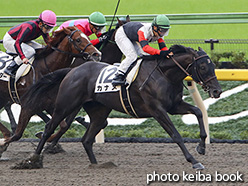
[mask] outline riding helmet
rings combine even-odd
[[[56,26],[56,19],[57,21],[56,15],[53,11],[49,10],[47,10],[43,11],[39,16],[39,19],[45,24],[49,26],[54,27]]]
[[[170,22],[167,16],[165,15],[159,15],[157,16],[153,19],[152,26],[157,26],[164,29],[168,29],[172,27],[170,27]]]
[[[100,12],[93,12],[89,17],[89,22],[94,25],[96,26],[100,26],[101,27],[106,25],[107,24],[106,21],[105,16]]]

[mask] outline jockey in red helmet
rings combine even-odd
[[[34,41],[32,41],[41,36],[42,36],[45,42],[47,43],[50,39],[49,32],[51,32],[54,27],[55,25],[56,27],[56,17],[55,13],[50,10],[45,10],[40,14],[39,18],[35,20],[31,20],[20,24],[13,27],[6,33],[3,39],[3,45],[7,51],[8,52],[14,53],[18,54],[18,55],[10,65],[6,68],[4,72],[10,76],[14,76],[17,70],[22,63],[28,64],[30,58],[35,54],[35,49],[40,47],[41,49],[42,45]]]

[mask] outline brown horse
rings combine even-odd
[[[21,138],[22,135],[29,121],[32,116],[38,113],[42,113],[43,110],[46,110],[47,113],[52,114],[58,89],[58,86],[54,85],[54,87],[51,87],[51,91],[50,92],[49,90],[47,95],[42,97],[38,96],[38,97],[34,94],[31,93],[35,90],[38,90],[40,85],[38,80],[38,82],[31,87],[23,97],[21,100],[22,104],[23,103],[27,101],[25,98],[30,96],[26,96],[32,94],[32,100],[37,99],[37,103],[33,108],[28,111],[23,108],[22,107],[21,112],[17,129],[13,136],[9,137],[4,140],[6,144],[8,144]],[[118,19],[118,24],[114,30],[113,28],[110,32],[110,39],[104,43],[100,43],[99,47],[101,48],[101,45],[104,44],[104,45],[101,50],[102,54],[102,59],[109,64],[120,63],[120,62],[122,58],[122,53],[114,41],[115,33],[119,26],[125,24],[125,23],[130,21],[129,16],[127,16],[126,21]],[[51,137],[48,141],[53,141],[52,145],[50,146],[54,146],[60,138],[67,130],[70,126],[72,122],[73,121],[69,122],[67,119],[67,125],[61,125],[61,127],[56,134]],[[81,64],[85,62],[85,60],[81,58],[76,58],[74,64],[75,65]],[[44,80],[50,81],[50,77],[52,77],[54,73],[46,75],[43,79]],[[64,69],[69,72],[71,69],[69,68],[68,69]],[[24,115],[21,113],[25,113]]]
[[[178,145],[182,151],[187,161],[190,162],[195,169],[204,169],[204,166],[195,159],[188,151],[183,142],[182,138],[174,126],[167,113],[173,114],[184,114],[191,113],[197,116],[200,127],[200,134],[201,140],[196,149],[199,154],[205,154],[205,144],[206,134],[200,109],[183,101],[183,79],[188,75],[192,76],[193,80],[203,86],[204,90],[208,92],[210,97],[218,98],[222,91],[215,75],[214,69],[214,65],[207,54],[201,49],[198,51],[180,45],[176,45],[170,48],[175,56],[168,59],[161,58],[153,59],[144,59],[140,66],[140,70],[135,80],[131,85],[129,89],[129,97],[137,117],[144,118],[151,117],[155,118],[162,127]],[[46,141],[51,135],[59,124],[63,119],[72,120],[82,106],[90,118],[90,124],[82,139],[82,143],[92,164],[96,164],[97,161],[93,152],[93,144],[95,137],[99,131],[107,126],[107,118],[112,109],[125,113],[125,111],[120,100],[119,92],[95,93],[95,89],[96,81],[100,73],[108,64],[87,62],[82,65],[71,70],[72,71],[61,70],[55,73],[50,84],[46,81],[40,81],[40,87],[35,94],[40,96],[45,95],[53,87],[60,85],[52,118],[47,124],[42,138],[33,156],[21,162],[22,168],[42,168],[42,163],[41,152]],[[25,97],[28,101],[24,104],[25,110],[32,109],[33,105],[38,103],[32,102],[31,98]]]
[[[110,36],[110,39],[103,42],[101,42],[95,46],[95,47],[101,51],[102,55],[102,56],[101,60],[109,64],[120,63],[120,62],[122,58],[122,54],[120,50],[116,44],[114,39],[115,31],[122,25],[128,22],[130,22],[130,18],[128,14],[125,19],[126,20],[117,18],[117,22],[118,21],[115,27],[115,29],[109,30],[107,34],[111,35]],[[14,134],[16,129],[17,125],[12,112],[11,109],[11,104],[13,103],[9,103],[4,107],[8,115],[10,121],[12,133]],[[81,58],[76,58],[74,63],[70,66],[73,67],[74,67],[85,62],[85,60]],[[36,114],[40,117],[41,117],[44,122],[48,122],[50,118],[45,114],[42,112]],[[2,43],[2,39],[0,42],[1,43]]]
[[[73,59],[76,57],[80,57],[83,62],[87,60],[100,60],[101,54],[90,42],[87,36],[80,31],[75,28],[77,27],[69,27],[62,30],[55,32],[50,43],[46,48],[41,50],[37,52],[33,65],[34,71],[30,71],[26,76],[20,78],[17,82],[16,86],[20,97],[26,92],[33,83],[33,79],[38,80],[46,74],[62,68],[70,67],[74,61]],[[13,102],[9,94],[8,85],[7,81],[0,81],[0,109],[9,104],[13,103]],[[8,138],[11,136],[11,132],[0,122],[0,129],[3,134],[4,138]]]

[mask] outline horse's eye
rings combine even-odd
[[[82,41],[80,40],[82,39],[78,38],[77,37],[76,42],[80,43]]]
[[[200,66],[201,70],[205,70],[205,66],[201,66],[201,68]]]

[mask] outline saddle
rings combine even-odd
[[[134,62],[126,78],[126,85],[124,86],[120,86],[114,87],[112,84],[112,80],[115,76],[116,72],[117,74],[118,66],[116,65],[109,65],[102,69],[97,79],[95,87],[95,93],[115,92],[119,91],[120,98],[122,106],[126,113],[132,116],[137,117],[138,117],[131,103],[130,97],[129,94],[129,88],[132,83],[136,78],[139,71],[139,68],[142,61],[142,59],[138,59],[138,60]]]
[[[18,94],[16,86],[16,82],[20,79],[19,78],[24,76],[30,71],[31,67],[32,66],[28,64],[22,64],[17,71],[16,75],[15,77],[11,77],[7,75],[4,73],[4,69],[12,62],[17,55],[12,53],[0,51],[0,80],[9,82],[8,83],[9,93],[11,97],[14,102],[19,104],[20,103]],[[32,64],[34,60],[34,56],[30,59],[30,63]]]

